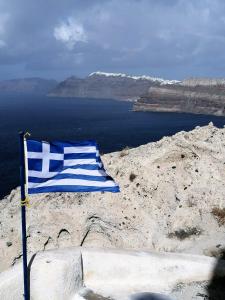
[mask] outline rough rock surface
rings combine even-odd
[[[225,246],[224,226],[225,222],[225,129],[219,129],[210,124],[209,126],[198,128],[190,132],[181,132],[171,137],[165,137],[158,142],[148,144],[135,148],[109,154],[102,156],[106,169],[114,177],[121,187],[121,193],[116,194],[106,193],[82,193],[78,194],[68,193],[41,194],[30,197],[31,201],[31,208],[27,209],[27,226],[28,250],[30,254],[39,250],[80,245],[89,246],[145,249],[161,251],[183,252],[219,256]],[[0,203],[0,270],[4,270],[21,259],[21,240],[20,203],[19,189],[15,189],[4,199]]]

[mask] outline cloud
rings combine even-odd
[[[0,33],[1,35],[5,33],[6,29],[6,25],[10,17],[9,13],[0,13]]]
[[[4,40],[0,40],[0,48],[2,48],[6,46],[6,42]]]
[[[87,35],[84,29],[82,24],[77,23],[74,19],[70,18],[67,18],[69,19],[65,22],[54,28],[54,36],[57,40],[62,42],[66,45],[69,50],[72,50],[77,43],[80,42],[87,42]]]
[[[10,17],[11,16],[7,13],[0,13],[0,49],[5,47],[7,45],[4,39],[5,36],[7,23]]]
[[[178,79],[190,76],[212,76],[225,77],[225,0],[219,0],[156,0],[69,0],[65,1],[45,0],[19,0],[0,0],[0,78],[20,76],[31,76],[54,77],[60,79],[73,74],[83,76],[96,70],[115,72],[125,72],[133,74],[141,74]]]

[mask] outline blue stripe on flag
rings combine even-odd
[[[67,185],[69,186],[64,185],[60,186],[61,185],[57,186],[42,187],[36,188],[29,188],[28,190],[28,194],[44,193],[55,192],[96,192],[100,191],[105,192],[111,192],[115,193],[120,192],[119,188],[118,186],[112,187],[99,187],[89,186],[91,187],[85,186],[75,186]]]
[[[95,164],[90,165],[86,164],[88,165],[79,164],[72,166],[69,167],[71,169],[77,169],[92,170],[102,170],[103,168],[99,166],[99,164],[97,163]],[[69,168],[67,167],[65,167],[62,169],[65,170]]]
[[[77,141],[79,142],[73,141],[52,141],[51,144],[61,146],[63,143],[63,147],[71,147],[88,146],[97,146],[96,142],[92,140],[88,141]]]
[[[48,179],[54,180],[59,179],[67,179],[65,178],[74,179],[80,179],[90,181],[103,181],[103,182],[108,180],[112,180],[113,179],[109,176],[97,176],[85,175],[69,174],[63,173],[65,174],[59,174]],[[46,178],[30,177],[28,177],[28,181],[30,182],[37,183],[41,183],[46,182]]]
[[[92,159],[90,158],[96,159],[96,153],[70,153],[68,154],[64,154],[64,158],[65,160],[68,159]]]

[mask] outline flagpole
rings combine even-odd
[[[27,258],[27,249],[26,228],[26,207],[25,200],[26,202],[25,183],[25,161],[24,140],[24,132],[20,132],[19,134],[20,146],[20,175],[21,195],[21,209],[22,229],[22,240],[23,260],[23,273],[24,293],[24,300],[29,300],[29,294],[28,279]]]

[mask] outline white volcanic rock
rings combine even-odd
[[[161,85],[174,84],[180,83],[182,81],[174,80],[166,80],[161,78],[148,76],[144,75],[136,76],[129,75],[122,73],[112,73],[97,71],[98,72],[94,72],[90,74],[89,73],[89,77],[94,76],[98,76],[113,77],[117,77],[128,78],[136,80],[148,80],[153,82],[157,82],[161,84]]]
[[[79,246],[121,248],[149,249],[159,251],[183,252],[210,255],[218,255],[225,245],[224,224],[225,220],[224,214],[225,178],[225,129],[219,129],[211,125],[188,132],[181,132],[171,137],[165,137],[158,142],[144,145],[136,148],[108,154],[102,157],[106,168],[119,184],[122,192],[117,194],[105,193],[63,193],[41,194],[30,197],[32,207],[27,209],[27,230],[28,250],[29,254],[42,250],[72,246]],[[0,271],[20,260],[21,255],[21,237],[20,200],[19,189],[16,189],[7,197],[0,202]]]

